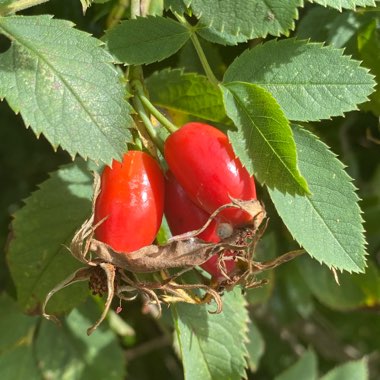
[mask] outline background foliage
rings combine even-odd
[[[372,0],[289,1],[275,0],[161,0],[141,1],[146,18],[130,19],[136,1],[110,0],[52,0],[16,13],[20,1],[0,0],[0,97],[6,100],[0,103],[0,246],[4,248],[0,268],[0,379],[28,378],[33,379],[239,379],[245,376],[254,379],[379,379],[380,291],[379,255],[380,185],[380,91],[376,86],[380,73],[380,5]],[[227,132],[236,153],[257,180],[260,199],[264,202],[271,222],[255,253],[260,260],[268,260],[302,245],[309,254],[260,276],[270,281],[264,288],[226,292],[223,314],[214,315],[207,312],[215,306],[172,305],[159,320],[154,318],[154,309],[142,308],[141,299],[124,305],[120,315],[111,310],[106,322],[89,338],[85,331],[103,309],[103,299],[89,295],[86,285],[75,285],[54,296],[48,310],[59,314],[63,323],[60,328],[40,317],[41,304],[50,289],[79,266],[64,247],[91,210],[92,178],[90,170],[121,156],[132,139],[135,114],[130,101],[133,94],[122,74],[128,65],[143,65],[144,83],[152,103],[179,126],[189,120],[206,120]],[[202,66],[198,54],[204,53]]]

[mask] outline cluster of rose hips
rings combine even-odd
[[[124,254],[137,250],[153,242],[160,227],[164,212],[172,234],[177,235],[198,229],[206,223],[212,213],[220,207],[231,202],[232,198],[244,200],[256,199],[256,192],[254,180],[235,155],[226,135],[215,127],[202,123],[193,122],[185,125],[169,136],[165,142],[164,155],[169,169],[164,176],[158,163],[149,155],[141,151],[129,151],[125,154],[121,163],[114,161],[111,168],[105,167],[101,179],[101,191],[96,201],[95,212],[95,224],[103,220],[95,231],[97,239],[111,246],[114,250]],[[204,241],[218,243],[221,239],[219,225],[228,223],[234,227],[248,223],[251,215],[239,209],[227,208],[220,212],[204,231],[197,236]],[[215,277],[221,276],[217,256],[213,256],[201,267]],[[235,264],[233,260],[226,260],[224,264],[227,273],[232,270]]]

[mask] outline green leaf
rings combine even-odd
[[[190,5],[194,14],[200,21],[200,29],[197,31],[202,37],[214,42],[233,45],[251,39],[261,37],[265,38],[269,34],[276,36],[280,36],[281,34],[288,35],[290,30],[294,30],[294,19],[298,19],[298,7],[303,5],[303,1],[299,0],[289,0],[285,2],[281,0],[266,0],[265,2],[260,0],[240,0],[238,7],[235,0],[210,0],[206,1],[200,0],[192,0]]]
[[[296,148],[289,123],[276,101],[268,91],[256,85],[240,82],[226,83],[222,86],[226,111],[237,127],[237,130],[229,130],[228,135],[236,154],[250,173],[255,175],[260,182],[271,188],[276,188],[283,192],[302,194],[310,193],[307,183],[298,170]]]
[[[33,318],[22,313],[17,304],[12,298],[5,293],[1,293],[0,296],[0,334],[1,338],[0,345],[0,353],[10,349],[19,341],[27,336],[34,327],[37,321],[37,317]],[[0,377],[1,379],[13,378],[11,377]]]
[[[36,356],[41,370],[45,378],[52,380],[69,380],[73,379],[90,380],[125,380],[124,357],[123,352],[116,335],[104,323],[91,336],[87,336],[86,331],[100,312],[93,302],[88,302],[79,308],[72,311],[61,328],[49,321],[42,322],[36,343]]]
[[[151,1],[149,4],[149,9],[148,7],[147,15],[156,16],[162,16],[164,9],[164,0],[154,0],[156,1]]]
[[[148,89],[152,102],[158,106],[172,110],[181,112],[212,121],[220,122],[226,119],[223,103],[222,95],[219,88],[208,81],[207,77],[192,73],[185,73],[181,70],[172,70],[168,69],[155,73],[146,80],[146,85]]]
[[[44,380],[44,379],[40,372],[35,359],[33,349],[33,345],[31,342],[27,342],[27,343],[20,346],[17,346],[11,350],[5,352],[0,355],[0,378],[5,380],[6,379],[23,379]]]
[[[39,312],[41,304],[45,298],[46,294],[58,283],[79,267],[79,263],[70,255],[66,246],[70,241],[75,231],[89,214],[91,209],[92,177],[84,163],[80,163],[76,165],[68,165],[53,173],[50,178],[42,184],[38,190],[25,200],[25,206],[16,213],[12,225],[14,237],[10,244],[7,258],[11,274],[17,289],[18,302],[26,312]],[[57,293],[48,304],[48,311],[57,313],[70,310],[76,305],[84,300],[88,293],[88,285],[76,284]]]
[[[309,43],[292,39],[278,41],[273,40],[246,51],[231,64],[225,73],[224,82],[239,81],[250,82],[261,86],[271,92],[274,97],[280,105],[288,119],[307,121],[323,119],[341,115],[345,112],[356,109],[356,104],[364,102],[372,91],[375,84],[372,75],[368,74],[368,70],[359,66],[359,62],[342,55],[342,51],[317,43]]]
[[[14,16],[0,19],[0,31],[13,41],[9,50],[0,55],[0,99],[5,97],[15,112],[20,112],[26,125],[31,126],[38,137],[42,132],[54,148],[61,146],[74,156],[78,153],[85,158],[111,163],[113,158],[121,158],[127,147],[126,143],[132,138],[128,129],[133,121],[129,115],[130,107],[124,99],[125,93],[117,71],[111,64],[112,57],[100,46],[100,42],[86,33],[72,28],[72,23],[66,21],[53,19],[49,16]]]
[[[33,353],[32,338],[36,327],[37,317],[31,317],[22,313],[17,304],[12,298],[5,293],[1,293],[0,299],[0,379],[29,379],[42,380]]]
[[[218,44],[226,46],[227,45],[236,45],[243,42],[245,42],[249,39],[245,36],[240,34],[234,35],[224,31],[215,30],[212,26],[208,27],[203,26],[198,24],[196,31],[203,39],[208,41],[214,44]]]
[[[170,10],[169,9],[180,14],[182,14],[186,12],[186,6],[182,0],[164,0],[164,6],[166,10]]]
[[[321,376],[320,380],[344,380],[348,379],[363,380],[369,380],[369,375],[367,365],[367,359],[362,359],[360,360],[347,362],[337,367],[330,371],[322,377]]]
[[[343,273],[338,276],[340,286],[336,282],[333,273],[326,267],[319,264],[314,260],[308,257],[304,257],[301,259],[297,260],[298,267],[308,287],[316,298],[322,303],[332,309],[344,311],[366,307],[373,307],[380,304],[380,272],[370,260],[368,263],[365,274],[353,274]]]
[[[310,2],[319,4],[326,7],[327,6],[337,9],[340,11],[344,8],[346,9],[350,9],[354,10],[359,6],[363,7],[368,6],[375,6],[375,0],[307,0]]]
[[[344,166],[328,148],[325,144],[318,140],[316,136],[298,126],[293,126],[293,132],[297,147],[299,166],[309,185],[312,196],[308,197],[285,195],[276,190],[269,189],[269,193],[280,216],[291,233],[301,246],[313,257],[327,266],[351,272],[363,272],[365,267],[365,242],[363,231],[361,212],[358,203],[358,197],[351,179],[344,170]]]
[[[281,295],[285,302],[292,306],[293,312],[295,311],[306,320],[308,318],[313,314],[315,301],[313,295],[301,273],[302,269],[302,266],[297,264],[300,260],[294,260],[281,269],[281,288],[285,291]]]
[[[134,329],[120,316],[114,310],[110,309],[108,312],[107,317],[110,329],[115,332],[118,336],[122,337],[126,341],[130,340],[135,339],[136,333]]]
[[[377,28],[377,24],[376,20],[373,20],[369,23],[368,23],[358,36],[358,48],[365,65],[378,77],[380,76],[380,58],[378,52],[380,48],[380,42],[379,33]]]
[[[184,45],[178,55],[178,67],[182,68],[186,72],[197,73],[203,76],[205,72],[197,53],[191,40]],[[226,67],[220,52],[218,46],[207,41],[200,39],[198,39],[204,52],[207,60],[209,64],[217,78],[222,77],[225,71]]]
[[[13,4],[11,3],[14,3],[14,0],[0,0],[0,11],[3,15],[3,11],[5,14],[9,12],[9,6]]]
[[[363,65],[371,70],[371,71],[376,77],[378,83],[380,79],[380,37],[379,32],[377,28],[377,24],[376,20],[373,20],[359,33],[358,38],[358,48],[360,55],[363,60]],[[376,91],[370,95],[370,102],[363,105],[363,109],[367,110],[371,110],[375,115],[380,116],[380,91],[378,85]]]
[[[330,8],[317,7],[313,7],[308,9],[297,25],[296,31],[296,35],[298,39],[310,39],[315,42],[322,42],[327,41],[328,37],[328,28],[340,14],[337,11]],[[321,19],[324,19],[322,24]]]
[[[293,365],[279,375],[275,377],[275,380],[292,380],[296,379],[309,380],[317,380],[318,371],[317,370],[317,360],[316,356],[313,351],[306,351],[300,359]]]
[[[128,64],[148,64],[162,60],[176,53],[185,43],[190,37],[190,31],[183,25],[169,18],[148,16],[149,17],[142,17],[132,20],[125,20],[107,32],[104,38],[108,49],[116,58],[120,62]]]
[[[224,380],[239,380],[245,376],[245,369],[247,352],[246,348],[248,324],[248,313],[246,309],[246,302],[239,289],[223,295],[223,312],[219,314],[210,314],[205,306],[181,304],[172,309],[176,332],[184,368],[184,375],[187,380],[209,380],[213,379]]]
[[[260,332],[255,323],[252,320],[249,324],[249,328],[248,337],[249,341],[247,344],[248,358],[248,362],[249,368],[252,372],[256,372],[259,367],[259,363],[261,358],[264,353],[265,347],[265,342]]]
[[[310,39],[317,42],[324,42],[327,44],[332,45],[336,48],[351,47],[350,44],[355,41],[357,32],[370,16],[368,15],[360,15],[351,11],[346,11],[342,13],[330,8],[315,7],[309,10],[305,17],[303,17],[297,27],[297,37],[300,39]],[[320,22],[322,18],[323,23]]]

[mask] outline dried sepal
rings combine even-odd
[[[54,287],[47,295],[42,305],[42,316],[49,320],[54,322],[59,325],[61,324],[58,318],[52,315],[46,313],[46,308],[47,304],[51,298],[54,294],[68,286],[77,282],[86,281],[90,280],[91,272],[92,268],[87,267],[81,268],[77,270],[71,274],[65,279]]]
[[[300,250],[296,250],[288,252],[274,259],[269,261],[263,262],[252,261],[252,264],[255,268],[254,272],[257,274],[257,273],[265,271],[271,269],[273,269],[305,253],[305,250],[301,249]]]
[[[131,279],[125,272],[122,273],[120,278],[126,285],[119,286],[117,295],[122,298],[121,292],[130,291],[133,289],[140,293],[147,301],[157,305],[161,313],[161,302],[169,304],[179,302],[183,302],[193,304],[199,304],[208,303],[215,299],[217,307],[215,313],[220,313],[222,309],[222,301],[220,296],[217,291],[210,286],[205,284],[180,284],[175,282],[176,274],[172,276],[165,278],[161,281],[154,282],[140,281],[137,279]],[[201,290],[205,292],[205,296],[201,297],[193,293],[196,290]]]
[[[113,250],[110,246],[93,238],[94,232],[96,226],[93,226],[93,215],[82,225],[80,229],[75,235],[71,244],[70,248],[74,256],[84,262],[91,262],[86,258],[89,251],[95,256],[91,263],[102,262],[107,262],[112,264],[119,268],[125,269],[134,273],[149,273],[172,268],[191,268],[202,264],[215,254],[220,254],[227,249],[238,250],[243,250],[247,247],[248,243],[236,244],[243,230],[248,230],[255,234],[262,221],[265,216],[265,210],[258,200],[244,201],[233,200],[231,204],[225,205],[221,207],[213,213],[203,227],[197,230],[173,237],[164,245],[149,245],[133,252],[124,253]],[[233,230],[232,234],[218,243],[207,243],[197,237],[221,211],[229,207],[241,208],[245,211],[249,210],[252,216],[252,223],[240,228]]]
[[[94,232],[97,227],[103,220],[94,226],[93,224],[96,199],[100,191],[100,176],[95,172],[94,175],[94,196],[92,206],[92,214],[89,219],[85,221],[74,237],[70,248],[74,256],[83,260],[89,251],[93,252],[99,260],[112,263],[118,267],[129,270],[136,273],[143,272],[147,273],[169,268],[192,267],[200,265],[209,259],[213,254],[223,252],[224,249],[243,249],[248,245],[245,241],[241,246],[235,243],[242,230],[250,230],[254,235],[266,216],[265,207],[257,200],[240,200],[231,198],[231,203],[221,206],[214,212],[200,229],[177,235],[168,240],[167,244],[161,246],[151,245],[142,248],[136,251],[127,253],[115,251],[108,245],[93,238]],[[246,224],[243,228],[232,230],[228,234],[224,231],[224,239],[219,243],[207,243],[202,240],[195,238],[207,228],[212,221],[219,213],[228,208],[238,208],[250,214],[251,216],[251,222]],[[157,258],[163,255],[166,259],[165,262],[160,262]]]

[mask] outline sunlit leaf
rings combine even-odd
[[[288,229],[301,246],[314,258],[330,267],[351,272],[363,272],[365,267],[365,258],[366,252],[361,213],[358,203],[358,198],[352,180],[344,170],[344,166],[328,148],[325,144],[318,140],[314,135],[298,126],[294,126],[293,132],[297,148],[299,166],[309,185],[312,196],[305,197],[285,195],[278,191],[269,189],[270,195],[278,212]]]
[[[268,34],[276,36],[283,34],[288,35],[290,30],[294,30],[294,20],[298,18],[298,12],[297,8],[304,3],[300,0],[289,0],[285,2],[281,0],[267,0],[264,2],[260,0],[240,0],[237,7],[235,0],[222,0],[224,1],[212,0],[205,1],[199,0],[192,0],[190,6],[194,14],[200,21],[198,33],[204,38],[217,43],[232,45],[259,37],[266,37]]]
[[[345,112],[357,109],[357,104],[365,102],[373,91],[375,83],[367,69],[359,66],[359,62],[342,55],[342,50],[316,43],[310,43],[293,39],[279,41],[273,40],[246,51],[242,54],[230,65],[225,74],[224,82],[239,81],[249,82],[261,86],[270,92],[280,105],[288,119],[307,121],[323,119],[341,115]]]
[[[277,103],[270,93],[256,85],[240,82],[225,83],[222,87],[227,115],[235,122],[237,130],[230,130],[228,134],[236,154],[250,173],[254,174],[259,181],[271,188],[275,188],[283,192],[302,194],[310,193],[307,184],[298,169],[296,148],[291,129],[288,121]]]
[[[240,291],[238,290],[224,294],[223,312],[219,314],[209,314],[206,307],[197,305],[180,304],[173,309],[173,315],[175,323],[175,328],[183,362],[185,378],[189,380],[209,380],[213,379],[224,380],[240,380],[245,374],[247,350],[245,344],[247,340],[248,326],[248,314],[245,301]]]
[[[0,18],[0,32],[6,35],[12,42],[11,47],[4,53],[0,54],[0,98],[5,98],[15,112],[20,112],[26,125],[31,127],[38,137],[42,132],[55,149],[60,146],[74,156],[78,154],[85,158],[111,163],[113,158],[121,158],[132,136],[128,128],[133,124],[129,114],[130,107],[124,98],[125,92],[118,72],[111,63],[112,57],[101,46],[100,41],[83,32],[73,28],[73,24],[67,21],[53,19],[49,16],[14,16]]]

